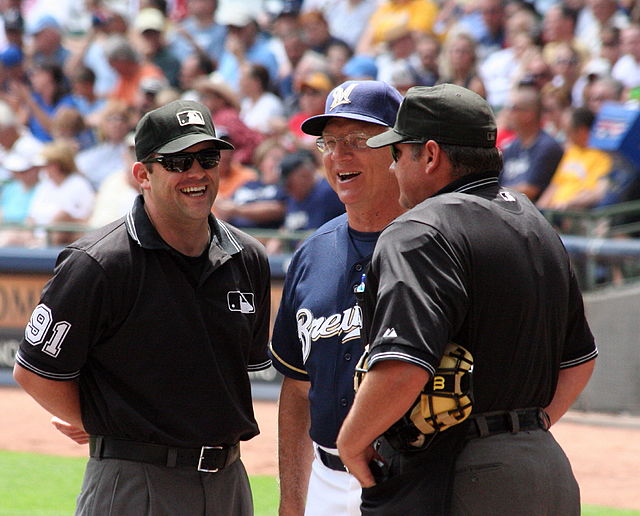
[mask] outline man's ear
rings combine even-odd
[[[134,162],[132,170],[132,174],[135,180],[138,184],[141,190],[150,189],[150,177],[151,173],[148,168],[146,164],[139,162]]]
[[[428,140],[424,145],[425,163],[425,170],[429,173],[436,169],[439,165],[442,157],[442,152],[439,146],[436,142],[432,140]]]

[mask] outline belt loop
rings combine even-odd
[[[167,449],[167,459],[166,466],[172,468],[176,467],[178,451],[177,448],[171,447]]]
[[[551,425],[549,416],[543,408],[539,408],[537,409],[537,413],[538,421],[540,426],[543,430],[548,431]]]
[[[100,435],[95,437],[95,442],[94,446],[95,446],[94,457],[98,460],[102,460],[102,457],[104,445],[104,440],[103,436]]]
[[[508,412],[509,418],[510,418],[511,430],[512,433],[518,433],[520,430],[520,423],[518,413],[514,410]]]
[[[489,430],[488,426],[487,421],[484,415],[476,415],[473,419],[477,427],[479,433],[479,437],[485,437],[489,435]]]

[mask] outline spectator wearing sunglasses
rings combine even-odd
[[[217,190],[219,152],[233,146],[217,137],[209,112],[201,103],[179,100],[147,113],[136,127],[133,175],[141,192],[127,215],[63,249],[54,274],[32,316],[17,356],[14,376],[20,385],[54,415],[55,427],[78,443],[89,443],[90,456],[75,514],[195,514],[223,516],[252,516],[252,497],[246,472],[239,456],[239,442],[259,434],[252,407],[249,372],[268,368],[267,344],[269,327],[270,271],[264,247],[252,238],[210,215]]]

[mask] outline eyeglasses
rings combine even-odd
[[[203,169],[210,169],[215,167],[219,164],[220,158],[220,152],[217,150],[207,149],[193,153],[178,153],[162,155],[158,157],[150,158],[142,162],[145,163],[151,163],[156,162],[161,164],[167,171],[181,173],[188,171],[192,166],[196,159]]]
[[[353,150],[361,150],[368,149],[366,142],[371,136],[363,134],[349,134],[344,137],[338,138],[331,136],[325,136],[317,138],[316,141],[317,148],[322,152],[329,151],[334,152],[338,142],[340,141],[344,142],[345,146]]]
[[[398,162],[398,161],[400,157],[400,151],[396,148],[395,144],[391,144],[393,145],[390,145],[391,155],[394,162]],[[408,140],[406,141],[399,142],[397,143],[410,144],[422,144],[426,143],[427,140]]]

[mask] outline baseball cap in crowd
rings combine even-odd
[[[342,72],[347,78],[354,79],[369,79],[373,80],[377,78],[378,68],[375,61],[372,57],[364,55],[355,55],[350,58],[342,68]]]
[[[3,15],[4,21],[4,25],[5,31],[18,31],[22,32],[24,29],[24,20],[19,10],[15,9],[8,9]]]
[[[16,66],[22,63],[23,59],[23,54],[20,48],[14,45],[9,45],[5,50],[0,53],[0,63],[6,67],[11,67]]]
[[[209,110],[199,102],[187,100],[176,100],[145,114],[136,126],[135,139],[136,158],[139,162],[153,153],[176,153],[200,142],[209,141],[216,143],[216,149],[234,149],[233,145],[217,137]]]
[[[134,23],[134,27],[138,32],[142,33],[149,30],[159,32],[164,32],[166,21],[164,14],[158,9],[151,7],[140,9],[135,19]]]
[[[234,2],[234,6],[226,6],[219,12],[216,20],[219,24],[234,27],[244,27],[256,21],[256,14],[246,7],[239,6]]]
[[[299,89],[302,90],[302,88],[307,87],[317,91],[324,91],[328,92],[333,88],[333,84],[330,78],[326,73],[322,72],[313,72],[308,74],[301,79],[299,83]]]
[[[62,29],[60,24],[53,15],[46,14],[37,19],[33,25],[29,29],[29,34],[36,35],[48,28],[52,28],[61,31]]]
[[[425,140],[430,139],[442,144],[446,144],[477,147],[495,147],[497,129],[494,115],[487,101],[471,90],[452,84],[441,84],[433,87],[417,86],[409,89],[399,109],[397,119],[392,129],[369,139],[366,144],[373,149],[406,141]]]
[[[396,119],[396,114],[403,98],[398,91],[387,83],[380,81],[363,80],[365,81],[347,81],[334,88],[327,97],[324,114],[311,117],[304,121],[301,126],[302,131],[310,135],[321,136],[323,130],[329,119],[336,117],[362,121],[384,126],[392,127]]]
[[[305,149],[301,149],[287,155],[280,161],[280,169],[281,179],[284,180],[303,165],[308,164],[315,165],[315,160],[313,154],[309,151]]]
[[[11,152],[9,152],[3,162],[4,168],[9,171],[18,173],[27,171],[33,167],[39,166],[43,166],[45,163],[44,159],[37,153],[34,153],[27,156],[14,151]]]

